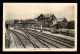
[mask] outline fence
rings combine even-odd
[[[74,37],[75,33],[76,32],[72,29],[55,29],[57,30],[53,33],[57,33],[65,35]]]
[[[74,29],[55,29],[57,30],[53,33],[61,34],[74,37],[75,33]],[[51,29],[49,28],[43,28],[42,30],[46,31],[51,32]],[[39,29],[40,31],[40,28],[33,28],[35,29]]]

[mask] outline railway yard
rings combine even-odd
[[[75,44],[74,46],[74,40],[71,40],[64,38],[53,35],[47,34],[48,33],[39,32],[35,30],[29,29],[25,29],[19,28],[21,29],[11,29],[7,30],[10,32],[10,37],[9,35],[10,39],[10,48],[74,48]],[[7,45],[6,44],[6,46],[7,46]]]

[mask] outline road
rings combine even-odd
[[[25,33],[25,35],[24,35],[19,32],[14,30],[9,30],[12,31],[10,32],[14,34],[13,37],[14,35],[13,39],[14,38],[16,45],[16,47],[17,45],[19,49],[19,47],[24,48],[73,48],[74,46],[74,41],[73,41],[59,37],[51,35],[45,33],[37,32],[36,30],[24,29],[18,29],[21,31]]]

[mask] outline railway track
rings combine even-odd
[[[67,47],[67,46],[60,43],[59,41],[52,39],[45,37],[43,37],[43,36],[31,33],[31,34],[37,38],[38,38],[43,41],[57,48],[62,48],[63,46],[63,48]]]
[[[57,36],[49,35],[49,34],[45,34],[45,33],[38,32],[34,30],[26,29],[25,31],[24,29],[19,29],[25,33],[26,33],[27,37],[33,43],[34,48],[42,48],[40,45],[42,45],[45,46],[46,48],[73,48],[74,47],[74,41],[71,41],[60,37],[56,37]],[[38,42],[40,42],[40,44],[37,44]],[[33,41],[32,39],[34,39]],[[37,42],[36,42],[37,41]],[[35,43],[35,44],[34,43]],[[36,46],[36,47],[35,47]],[[44,47],[43,48],[44,48]]]
[[[56,41],[51,40],[47,38],[48,39],[45,39],[46,37],[43,38],[43,36],[41,37],[40,35],[34,34],[31,32],[27,32],[29,31],[25,32],[30,34],[40,41],[46,45],[50,48],[60,48],[61,47],[65,48],[65,46],[61,45],[58,41],[56,44]]]
[[[38,40],[44,45],[48,48],[59,48],[59,47],[55,45],[50,43],[51,42],[46,41],[43,39],[40,38],[42,37],[38,38],[40,37],[36,37],[36,35],[26,32],[36,38]]]
[[[44,42],[40,39],[27,32],[26,34],[29,39],[30,39],[32,43],[36,43],[38,49],[39,48],[60,48],[58,47],[53,45],[48,42]],[[35,46],[34,48],[36,48]],[[46,43],[46,44],[45,45],[45,43]]]
[[[31,43],[34,47],[31,48],[50,48],[48,46],[43,43],[39,40],[32,36],[30,36],[32,35],[27,33],[28,36],[25,36],[20,33],[16,31],[11,30],[11,32],[12,32],[18,37],[24,48],[28,48],[26,46],[27,40],[26,42],[23,40],[28,39],[29,40],[28,43],[30,40]]]
[[[15,41],[16,47],[19,48],[25,48],[25,47],[22,41],[15,32],[10,30],[14,35],[13,37]]]
[[[16,35],[20,42],[24,49],[25,48],[30,48],[28,47],[33,48],[39,48],[35,43],[31,42],[31,40],[27,37],[20,33],[16,31],[10,30],[12,32]]]
[[[36,35],[34,36],[34,34],[33,35],[31,33],[27,32],[22,29],[19,29],[25,33],[26,33],[27,36],[30,38],[32,37],[29,37],[30,35],[39,41],[40,43],[42,43],[44,46],[46,46],[46,48],[60,48],[58,46],[55,46],[54,44],[52,44],[40,38],[35,37]],[[41,47],[41,48],[44,48],[44,47]],[[28,36],[29,35],[29,36]]]
[[[39,46],[39,48],[59,48],[59,47],[52,44],[46,41],[41,39],[34,36],[34,34],[32,35],[31,33],[24,31],[29,38],[34,39],[35,38],[37,40],[34,41],[33,39],[32,42],[34,42]],[[42,44],[38,44],[36,43],[40,43]],[[37,41],[38,41],[39,42],[37,42]]]
[[[40,40],[37,38],[33,36],[29,33],[27,32],[26,34],[29,39],[34,43],[35,41],[36,45],[40,46],[37,48],[50,48],[46,45],[48,44],[45,44]],[[20,29],[18,30],[20,30],[24,32],[26,32],[24,30]]]
[[[39,49],[40,48],[49,48],[49,47],[36,38],[29,33],[26,33],[30,39],[34,44],[35,42]]]
[[[52,41],[56,41],[55,42],[64,46],[67,48],[73,48],[74,46],[74,42],[69,40],[58,37],[47,34],[38,32],[33,31],[35,32],[29,32],[35,35],[36,37],[41,39],[41,38],[45,38],[42,40],[47,39]],[[28,32],[31,30],[27,31]],[[39,37],[37,37],[37,36],[38,36]]]
[[[73,41],[66,39],[59,37],[47,34],[43,33],[36,32],[38,33],[48,37],[57,39],[58,40],[68,44],[74,46],[74,41]]]

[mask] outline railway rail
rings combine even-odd
[[[27,42],[31,42],[31,43],[34,47],[31,48],[44,48],[49,47],[47,46],[37,39],[36,38],[34,39],[34,37],[29,34],[28,35],[30,36],[25,36],[22,34],[16,31],[11,30],[11,32],[12,32],[18,37],[16,38],[20,38],[19,39],[22,44],[24,48],[28,48],[26,47],[27,43],[26,45]],[[24,39],[27,40],[27,39],[30,40],[25,42]],[[33,38],[34,40],[32,40]],[[36,40],[37,40],[37,41],[36,42]],[[40,43],[41,43],[41,44],[40,45]],[[40,46],[41,46],[42,47],[40,47]]]
[[[18,35],[18,37],[22,43],[22,44],[24,47],[25,49],[27,44],[25,43],[30,42],[33,46],[35,48],[73,48],[74,46],[74,41],[69,40],[59,37],[58,37],[44,33],[38,32],[34,30],[26,29],[19,29],[22,31],[27,35],[25,36],[22,34],[16,31],[14,31],[12,32],[16,34],[17,37]],[[24,41],[24,40],[28,40],[29,41]]]
[[[20,33],[16,31],[10,30],[10,31],[14,33],[20,41],[22,46],[25,48],[27,48],[27,44],[29,48],[30,47],[38,48],[38,47],[35,43],[31,42],[29,38]]]
[[[67,48],[73,48],[74,46],[74,41],[72,41],[62,38],[54,36],[48,34],[42,33],[32,30],[31,31],[32,31],[34,32],[30,32],[30,30],[27,30],[29,31],[26,30],[28,32],[32,34],[32,35],[38,37],[36,38],[43,39],[41,40],[48,39],[45,41],[49,41],[50,40],[55,42],[58,43],[57,46],[59,44],[63,46],[64,47],[65,46]]]
[[[41,48],[59,48],[58,46],[55,46],[54,44],[52,44],[47,41],[44,40],[36,37],[36,35],[34,36],[34,34],[33,35],[30,33],[23,30],[22,31],[25,32],[27,36],[32,39],[34,39],[35,37],[36,41],[39,41],[41,43],[41,45],[38,45]],[[34,40],[31,41],[34,42]],[[36,42],[37,44],[38,42]],[[43,45],[42,47],[41,45]],[[32,38],[33,37],[33,38]],[[41,47],[40,46],[41,46]],[[45,46],[45,47],[44,47]]]
[[[60,41],[64,41],[64,43],[66,43],[70,45],[74,46],[74,41],[73,41],[66,39],[59,37],[51,35],[44,33],[38,32],[34,30],[31,30],[32,31],[33,31],[42,35],[45,36],[52,38],[54,38]],[[30,30],[29,30],[29,31],[30,31]]]

